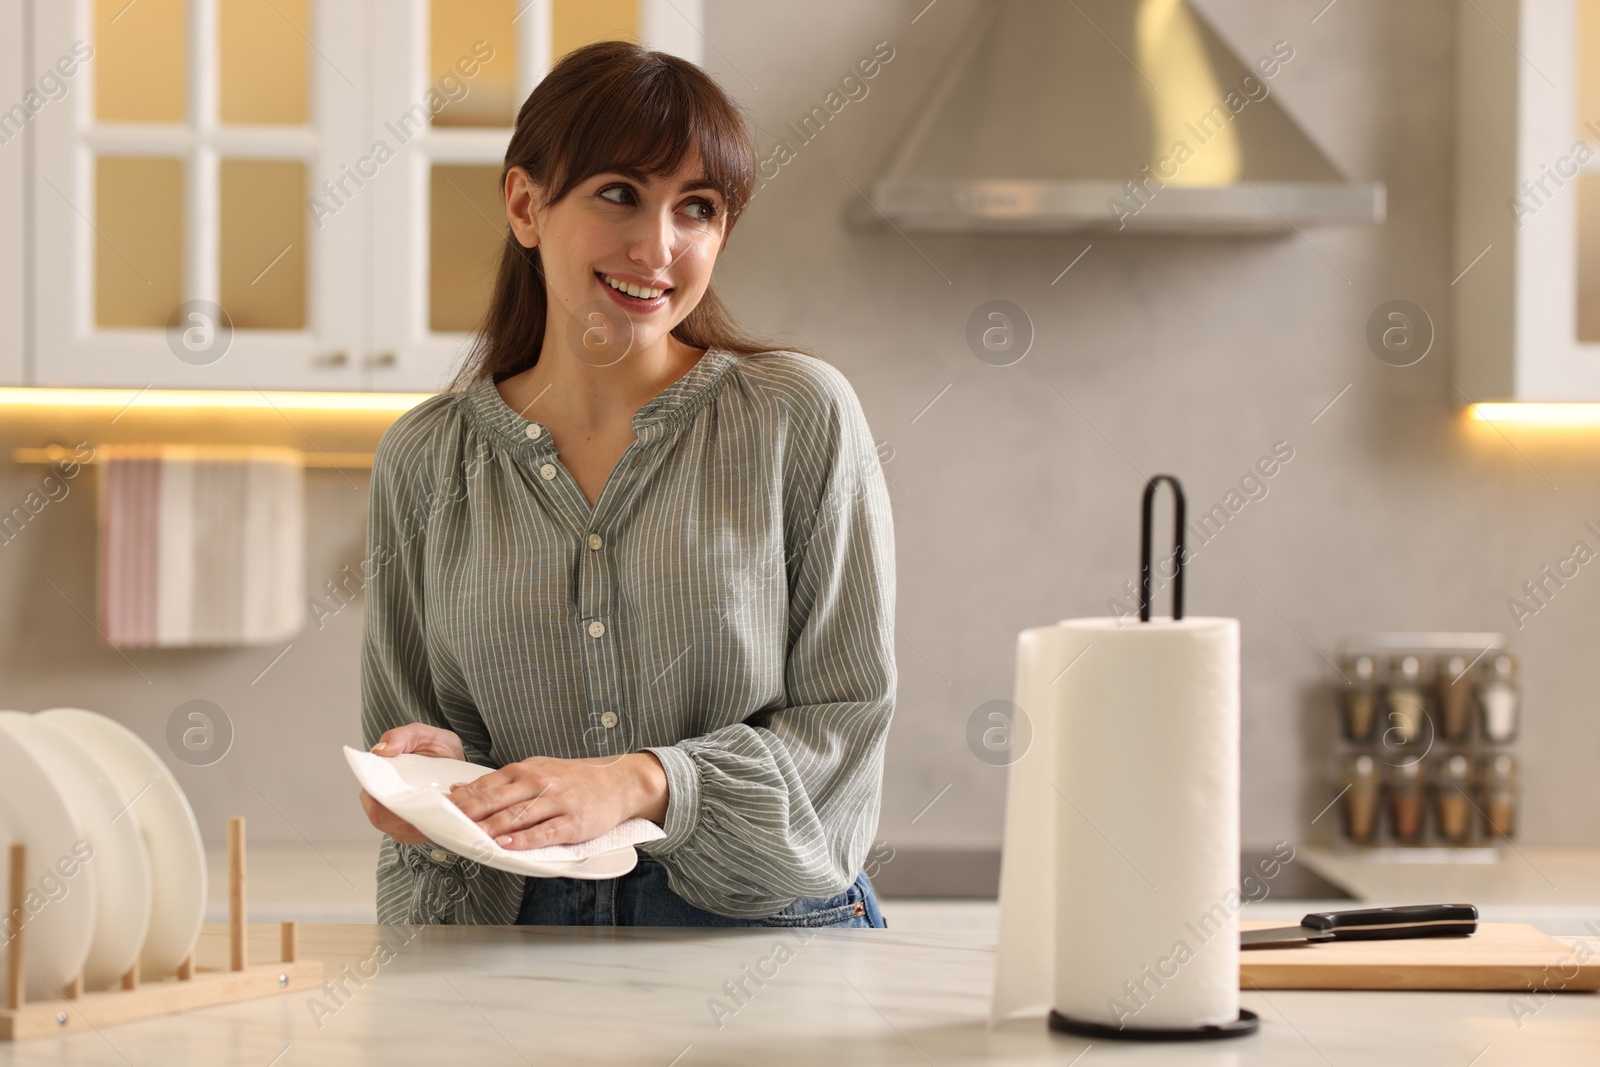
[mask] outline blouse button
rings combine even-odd
[[[603,726],[609,728],[613,727],[617,724],[618,718],[614,712],[606,711],[601,715],[600,720]]]
[[[529,423],[526,427],[525,431],[526,435],[529,439],[537,439],[542,435],[543,431],[542,426],[536,423]]]
[[[592,533],[588,535],[587,542],[588,546],[593,550],[598,550],[602,547],[603,543],[601,536],[596,533]]]
[[[540,467],[540,474],[546,480],[552,480],[556,475],[556,467],[552,464],[546,463]]]
[[[605,633],[605,628],[604,623],[598,620],[593,620],[588,626],[588,632],[592,637],[599,638]]]

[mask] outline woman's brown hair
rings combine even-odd
[[[698,149],[706,174],[724,198],[727,235],[750,200],[754,186],[755,147],[741,110],[711,77],[691,62],[626,41],[608,39],[568,52],[535,88],[520,109],[501,173],[501,189],[512,166],[522,166],[546,197],[541,207],[551,206],[592,175],[626,166],[657,177],[673,174],[693,149]],[[500,261],[491,302],[471,347],[449,388],[462,389],[491,374],[497,381],[535,365],[546,329],[547,299],[538,247],[526,248],[508,236]],[[698,304],[670,333],[694,348],[724,350],[743,355],[785,347],[743,332],[710,284]]]

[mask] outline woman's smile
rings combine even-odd
[[[598,283],[613,301],[626,308],[647,313],[663,308],[668,304],[670,295],[675,290],[671,287],[649,287],[633,276],[619,276],[595,270],[594,275]]]

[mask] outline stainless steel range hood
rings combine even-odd
[[[956,54],[883,175],[847,211],[856,225],[892,223],[903,230],[1038,233],[1101,231],[1136,233],[1255,233],[1291,230],[1308,224],[1382,222],[1385,214],[1384,185],[1348,181],[1278,104],[1273,78],[1294,59],[1292,41],[1245,62],[1235,55],[1187,0],[982,0]]]

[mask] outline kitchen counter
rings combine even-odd
[[[1171,1063],[1309,1065],[1394,1063],[1417,1067],[1593,1064],[1600,1045],[1600,993],[1558,994],[1518,1025],[1503,993],[1245,992],[1241,1003],[1261,1015],[1261,1031],[1247,1038],[1173,1045],[1089,1041],[1048,1031],[1042,1018],[985,1028],[996,938],[992,930],[805,930],[307,925],[300,929],[301,957],[322,959],[331,978],[352,974],[340,996],[298,993],[1,1047],[0,1065],[66,1063],[123,1067],[134,1064],[282,1067],[301,1065],[576,1064],[723,1065],[848,1064],[915,1065],[1074,1063],[1091,1045],[1120,1064]],[[278,927],[251,926],[250,961],[276,959]],[[208,967],[226,960],[225,926],[206,926],[199,961]],[[748,998],[731,999],[726,991],[780,946],[762,986],[747,978]]]

